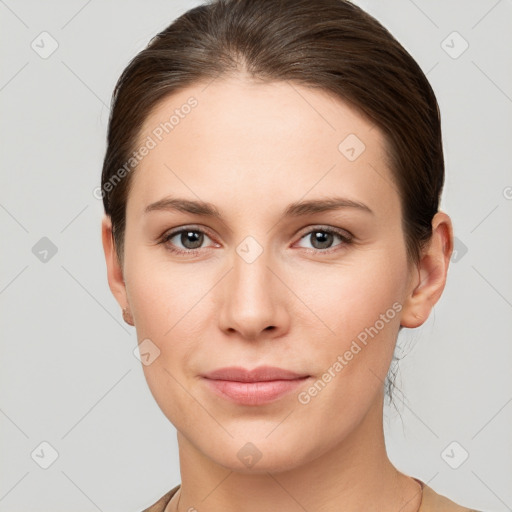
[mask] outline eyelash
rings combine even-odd
[[[345,247],[353,242],[353,238],[351,234],[346,235],[340,230],[330,227],[315,227],[302,235],[299,239],[299,241],[313,233],[320,232],[335,235],[339,237],[342,243],[326,249],[315,249],[305,248],[309,253],[322,254],[330,254],[341,249],[338,247]],[[186,232],[191,232],[200,233],[212,238],[205,230],[192,226],[190,227],[185,227],[175,230],[163,235],[159,243],[165,244],[167,250],[173,253],[181,255],[195,255],[205,248],[190,249],[184,250],[171,246],[168,242],[177,235]]]

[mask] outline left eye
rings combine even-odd
[[[311,241],[312,248],[318,250],[322,250],[331,248],[333,243],[333,239],[337,237],[344,243],[350,243],[350,238],[338,232],[330,229],[316,229],[311,231],[301,238],[301,240],[310,239]],[[342,245],[340,243],[335,245]]]

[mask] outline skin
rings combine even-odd
[[[137,166],[127,204],[124,260],[121,268],[117,261],[109,217],[103,217],[102,232],[109,286],[121,307],[129,307],[139,342],[148,337],[159,349],[161,355],[143,369],[150,389],[161,410],[177,429],[182,486],[165,511],[197,509],[213,512],[279,510],[283,512],[308,511],[345,511],[414,512],[421,501],[420,484],[394,467],[386,454],[382,423],[384,388],[400,325],[414,329],[425,322],[443,290],[453,245],[451,218],[439,211],[432,220],[433,236],[418,265],[407,262],[399,196],[386,163],[385,142],[380,130],[348,105],[327,93],[284,82],[262,84],[241,75],[192,86],[163,100],[149,116],[140,133],[141,142],[192,95],[199,103]],[[239,405],[213,394],[199,375],[223,366],[257,367],[264,363],[311,375],[308,383],[273,403],[257,406]],[[402,308],[307,405],[298,402],[297,393],[308,389],[350,346],[357,335],[376,322],[396,302]],[[366,204],[373,214],[353,207],[287,218],[281,215],[290,202],[339,196]],[[168,196],[211,202],[220,211],[221,219],[172,210],[143,213],[146,206]],[[207,232],[196,255],[174,255],[168,247],[191,248],[178,234],[165,244],[158,241],[173,228],[193,226]],[[337,149],[341,141],[353,132],[367,147],[355,161],[350,161]],[[333,234],[324,250],[315,244],[314,234],[323,227],[338,228],[354,236],[349,245]],[[264,250],[251,264],[244,260],[235,249],[250,235]],[[248,442],[252,442],[263,456],[249,469],[236,454]]]

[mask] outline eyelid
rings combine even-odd
[[[197,231],[205,234],[212,238],[211,231],[207,228],[203,226],[197,225],[185,225],[181,226],[165,231],[161,238],[168,238],[180,233],[184,231]]]
[[[300,231],[299,239],[302,239],[304,236],[316,231],[322,231],[336,234],[343,238],[351,240],[355,237],[348,231],[344,229],[328,225],[310,225]]]

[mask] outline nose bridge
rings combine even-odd
[[[233,264],[234,267],[231,278],[231,292],[239,302],[238,307],[240,311],[246,311],[246,314],[262,314],[266,306],[268,310],[271,305],[271,291],[272,287],[271,278],[272,274],[267,267],[270,263],[269,258],[269,251],[264,250],[262,246],[252,237],[248,237],[237,246]]]
[[[269,327],[277,328],[282,326],[283,316],[280,310],[279,292],[276,288],[272,272],[268,268],[271,264],[271,252],[266,250],[254,237],[246,237],[236,248],[233,257],[233,267],[227,278],[225,285],[224,301],[221,307],[221,322],[223,330],[235,330],[245,337],[253,338]]]

